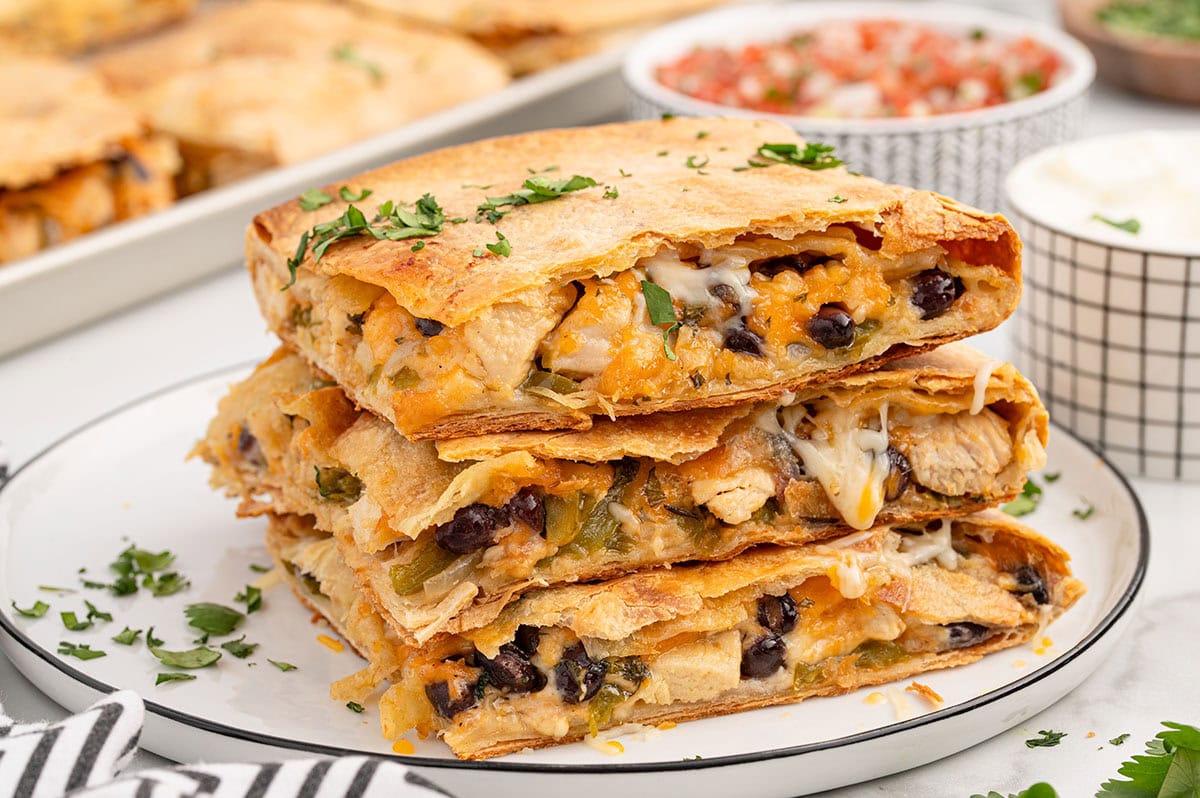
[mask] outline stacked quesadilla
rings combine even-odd
[[[675,119],[521,135],[426,154],[324,189],[324,204],[290,202],[259,215],[248,232],[247,256],[261,310],[285,345],[226,395],[197,452],[213,465],[212,484],[241,500],[239,513],[268,517],[268,547],[287,583],[369,662],[332,688],[336,699],[362,701],[378,689],[384,735],[437,734],[462,758],[482,758],[579,739],[622,724],[679,721],[832,694],[967,662],[1028,640],[1083,594],[1061,548],[990,509],[1020,493],[1028,472],[1043,466],[1048,419],[1034,388],[1013,369],[954,341],[997,325],[1020,297],[1019,242],[1007,222],[940,197],[849,174],[829,151],[767,121]]]

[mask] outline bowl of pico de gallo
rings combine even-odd
[[[985,209],[998,210],[1004,207],[1003,181],[1008,170],[1025,155],[1078,136],[1086,108],[1086,96],[1095,74],[1095,62],[1086,47],[1061,30],[1019,17],[972,7],[934,3],[793,2],[730,6],[661,27],[632,46],[623,69],[634,117],[649,118],[664,115],[767,117],[786,123],[810,141],[831,145],[849,168],[889,182],[935,190]]]

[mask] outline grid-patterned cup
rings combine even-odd
[[[1131,474],[1168,479],[1200,480],[1200,254],[1171,254],[1133,249],[1059,230],[1025,214],[1009,183],[1013,221],[1024,241],[1024,298],[1016,315],[1014,360],[1038,388],[1054,420],[1103,451],[1119,467]]]
[[[695,116],[734,116],[768,118],[789,125],[807,140],[832,144],[849,167],[887,182],[931,189],[984,209],[1002,210],[1004,176],[1013,163],[1026,154],[1078,136],[1086,109],[1086,95],[1095,73],[1095,61],[1084,46],[1060,30],[1019,17],[967,6],[933,3],[795,2],[732,6],[681,20],[658,29],[636,44],[626,56],[623,73],[630,95],[630,112],[634,118],[654,118],[666,113]],[[961,35],[978,29],[1002,38],[1029,36],[1055,51],[1064,62],[1064,76],[1047,90],[1021,100],[977,110],[924,117],[859,119],[769,114],[704,102],[665,87],[655,77],[658,66],[680,57],[699,46],[739,47],[771,40],[836,20],[856,21],[866,18],[905,19]]]

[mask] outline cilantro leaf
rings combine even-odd
[[[535,204],[560,198],[563,194],[596,186],[597,182],[592,178],[575,174],[569,179],[554,181],[542,176],[536,176],[525,180],[522,189],[507,195],[485,198],[485,202],[477,206],[476,222],[486,220],[494,224],[517,207],[530,204]],[[510,208],[506,212],[500,208]]]
[[[1087,499],[1083,499],[1085,507],[1072,510],[1072,516],[1082,521],[1086,521],[1093,516],[1096,510],[1095,506],[1089,501]]]
[[[78,591],[76,591],[71,589],[51,586],[43,585],[39,585],[37,590],[60,594],[72,594]]]
[[[283,672],[286,672],[299,669],[296,666],[286,662],[272,660],[268,659],[269,662]]]
[[[1014,517],[1019,517],[1033,512],[1040,502],[1043,492],[1041,487],[1030,476],[1026,482],[1021,493],[1017,498],[1001,507],[1004,512]]]
[[[183,681],[191,681],[197,678],[195,674],[176,672],[161,672],[156,675],[155,686],[161,685],[165,683]]]
[[[188,619],[188,624],[206,633],[220,636],[231,633],[241,622],[245,616],[239,611],[217,604],[209,602],[188,605],[184,611]]]
[[[614,199],[618,197],[619,193],[618,187],[614,185],[610,185],[605,187],[603,197],[607,199]]]
[[[121,632],[111,638],[113,641],[123,645],[133,645],[141,634],[143,630],[126,627]]]
[[[154,627],[152,626],[147,630],[145,638],[148,647],[160,647],[164,645],[164,641],[155,637],[154,634]]]
[[[1131,733],[1123,733],[1109,740],[1110,745],[1118,746],[1121,745],[1129,739]]]
[[[362,713],[364,709],[363,705],[353,701],[349,701],[346,705],[347,708],[353,712],[358,713]]]
[[[1006,796],[996,791],[989,791],[986,795],[982,794],[974,794],[970,798],[1058,798],[1057,792],[1048,783],[1040,782],[1018,793]]]
[[[96,649],[91,649],[89,645],[78,645],[64,641],[59,643],[58,653],[61,655],[72,656],[81,660],[90,660],[106,656],[106,652]]]
[[[710,159],[705,155],[701,161],[698,156],[690,155],[685,162],[685,166],[690,169],[700,170],[709,163]]]
[[[1055,472],[1051,473],[1047,472],[1042,475],[1046,483],[1053,483],[1060,479],[1063,473],[1059,472]]]
[[[243,602],[247,605],[246,614],[252,613],[261,608],[262,600],[261,589],[248,584],[244,591],[237,594],[234,600],[238,602]]]
[[[368,198],[374,193],[372,189],[363,189],[356,195],[352,192],[348,186],[342,186],[339,190],[339,197],[344,201],[349,203],[360,202]]]
[[[1053,747],[1059,745],[1064,737],[1069,735],[1064,732],[1058,732],[1050,730],[1038,730],[1039,737],[1026,740],[1025,743],[1028,748],[1047,747]]]
[[[828,198],[828,202],[837,204],[841,204],[847,202],[847,199],[839,195],[835,195]]]
[[[487,244],[486,247],[492,253],[506,258],[510,256],[512,249],[509,240],[501,233],[497,230],[496,234],[497,238],[497,243],[493,244]]]
[[[314,211],[324,206],[333,202],[333,197],[329,194],[317,188],[310,188],[298,197],[300,206],[304,211]]]
[[[834,155],[835,148],[831,145],[808,141],[802,149],[795,143],[763,143],[756,151],[757,156],[769,163],[749,161],[749,166],[768,166],[771,162],[788,164],[812,170],[822,170],[840,166],[844,163]]]
[[[247,658],[259,645],[258,643],[245,643],[245,635],[236,640],[232,640],[221,644],[221,648],[225,650],[235,657],[241,659]]]
[[[87,609],[87,618],[89,621],[100,620],[107,622],[111,622],[113,619],[110,613],[100,611],[90,602],[85,600],[85,605]]]
[[[142,586],[148,588],[155,597],[161,597],[173,595],[190,586],[190,581],[177,572],[168,572],[157,576],[148,573],[143,579]]]
[[[378,206],[375,216],[369,221],[361,209],[352,203],[339,217],[315,225],[300,236],[295,253],[287,262],[290,277],[289,282],[280,290],[287,290],[295,283],[299,266],[311,247],[314,263],[318,263],[332,244],[348,238],[365,236],[380,240],[396,241],[435,236],[443,230],[444,214],[433,195],[427,193],[414,203],[414,211],[402,209],[390,199]]]
[[[222,656],[220,652],[207,647],[202,646],[186,651],[171,651],[158,647],[150,647],[150,652],[165,665],[187,669],[196,669],[210,666],[219,660]]]
[[[256,564],[250,564],[249,569],[256,573],[263,574],[267,573],[271,570],[271,566],[268,566]],[[361,320],[359,323],[361,324]]]
[[[1131,218],[1119,221],[1104,216],[1098,213],[1094,213],[1091,218],[1104,223],[1114,228],[1122,230],[1131,234],[1136,235],[1140,232],[1141,226],[1140,221],[1135,218]]]
[[[50,605],[40,600],[36,600],[32,607],[25,609],[19,608],[14,600],[12,604],[13,609],[21,616],[31,618],[42,618],[50,608]]]
[[[83,631],[92,627],[94,623],[90,620],[82,621],[78,620],[75,612],[71,611],[65,611],[60,613],[61,620],[65,628],[70,631]]]
[[[642,280],[641,284],[643,295],[652,324],[656,325],[665,324],[671,325],[663,332],[664,351],[668,360],[672,361],[676,360],[676,356],[670,344],[669,337],[671,333],[680,328],[682,323],[677,318],[670,293],[660,286],[647,280]]]

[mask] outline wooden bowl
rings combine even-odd
[[[1099,77],[1103,80],[1133,91],[1181,103],[1200,104],[1200,42],[1151,34],[1118,31],[1103,25],[1096,18],[1097,11],[1107,5],[1111,0],[1058,0],[1064,28],[1086,44],[1095,57]]]

